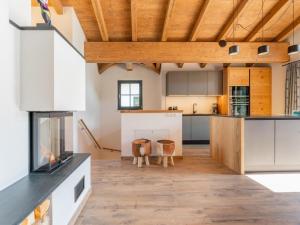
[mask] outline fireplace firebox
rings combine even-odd
[[[45,172],[47,173],[52,172],[61,166],[69,160],[73,155],[73,131],[73,112],[30,112],[30,135],[31,155],[30,166],[31,172]]]

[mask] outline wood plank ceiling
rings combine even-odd
[[[133,41],[144,42],[216,42],[220,40],[246,42],[266,41],[275,42],[282,41],[292,32],[292,0],[264,0],[264,19],[262,20],[261,14],[262,0],[235,0],[235,13],[233,13],[233,2],[230,0],[149,0],[145,1],[137,0],[60,0],[63,6],[73,6],[87,38],[87,42],[129,42]],[[295,0],[295,21],[296,29],[300,28],[300,0]],[[233,22],[233,16],[235,16],[235,39],[232,38]],[[151,64],[147,66],[158,69],[161,63]],[[262,25],[264,25],[264,39],[261,38]],[[99,65],[100,68],[108,68],[108,65]],[[174,62],[181,66],[183,62]],[[199,65],[204,66],[203,62],[199,62]],[[127,65],[127,67],[132,69],[132,65]]]

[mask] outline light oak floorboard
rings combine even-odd
[[[245,176],[235,174],[230,170],[206,157],[187,157],[181,160],[175,158],[175,167],[162,168],[153,161],[149,167],[138,168],[132,164],[132,160],[105,160],[92,162],[92,176],[93,192],[77,221],[76,225],[108,225],[112,224],[145,225],[216,225],[259,225],[300,225],[300,193],[274,193]]]

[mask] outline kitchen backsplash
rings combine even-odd
[[[205,114],[208,113],[212,113],[212,105],[217,102],[217,97],[213,96],[196,96],[198,97],[184,96],[169,96],[167,97],[166,98],[166,110],[170,107],[177,106],[179,110],[183,110],[185,114],[192,113],[193,113],[193,104],[195,103],[197,104],[196,109],[197,109],[197,113],[201,113]]]

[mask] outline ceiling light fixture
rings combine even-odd
[[[233,45],[229,47],[229,55],[231,56],[238,55],[240,50],[239,46],[234,44],[235,36],[235,5],[234,0],[233,1],[233,26],[232,24],[233,28]]]
[[[270,48],[268,45],[262,45],[258,47],[258,55],[260,55],[260,56],[269,54]],[[262,38],[261,38],[263,42],[264,38],[263,38],[264,36],[264,32],[263,34],[264,28],[264,17],[263,13],[264,7],[264,0],[262,0],[262,10],[261,8],[262,14]]]
[[[295,44],[294,41],[294,27],[295,29],[294,22],[295,21],[294,14],[294,0],[292,0],[293,8],[293,45],[290,45],[288,48],[288,55],[291,55],[296,54],[300,52],[300,46],[299,44]]]

